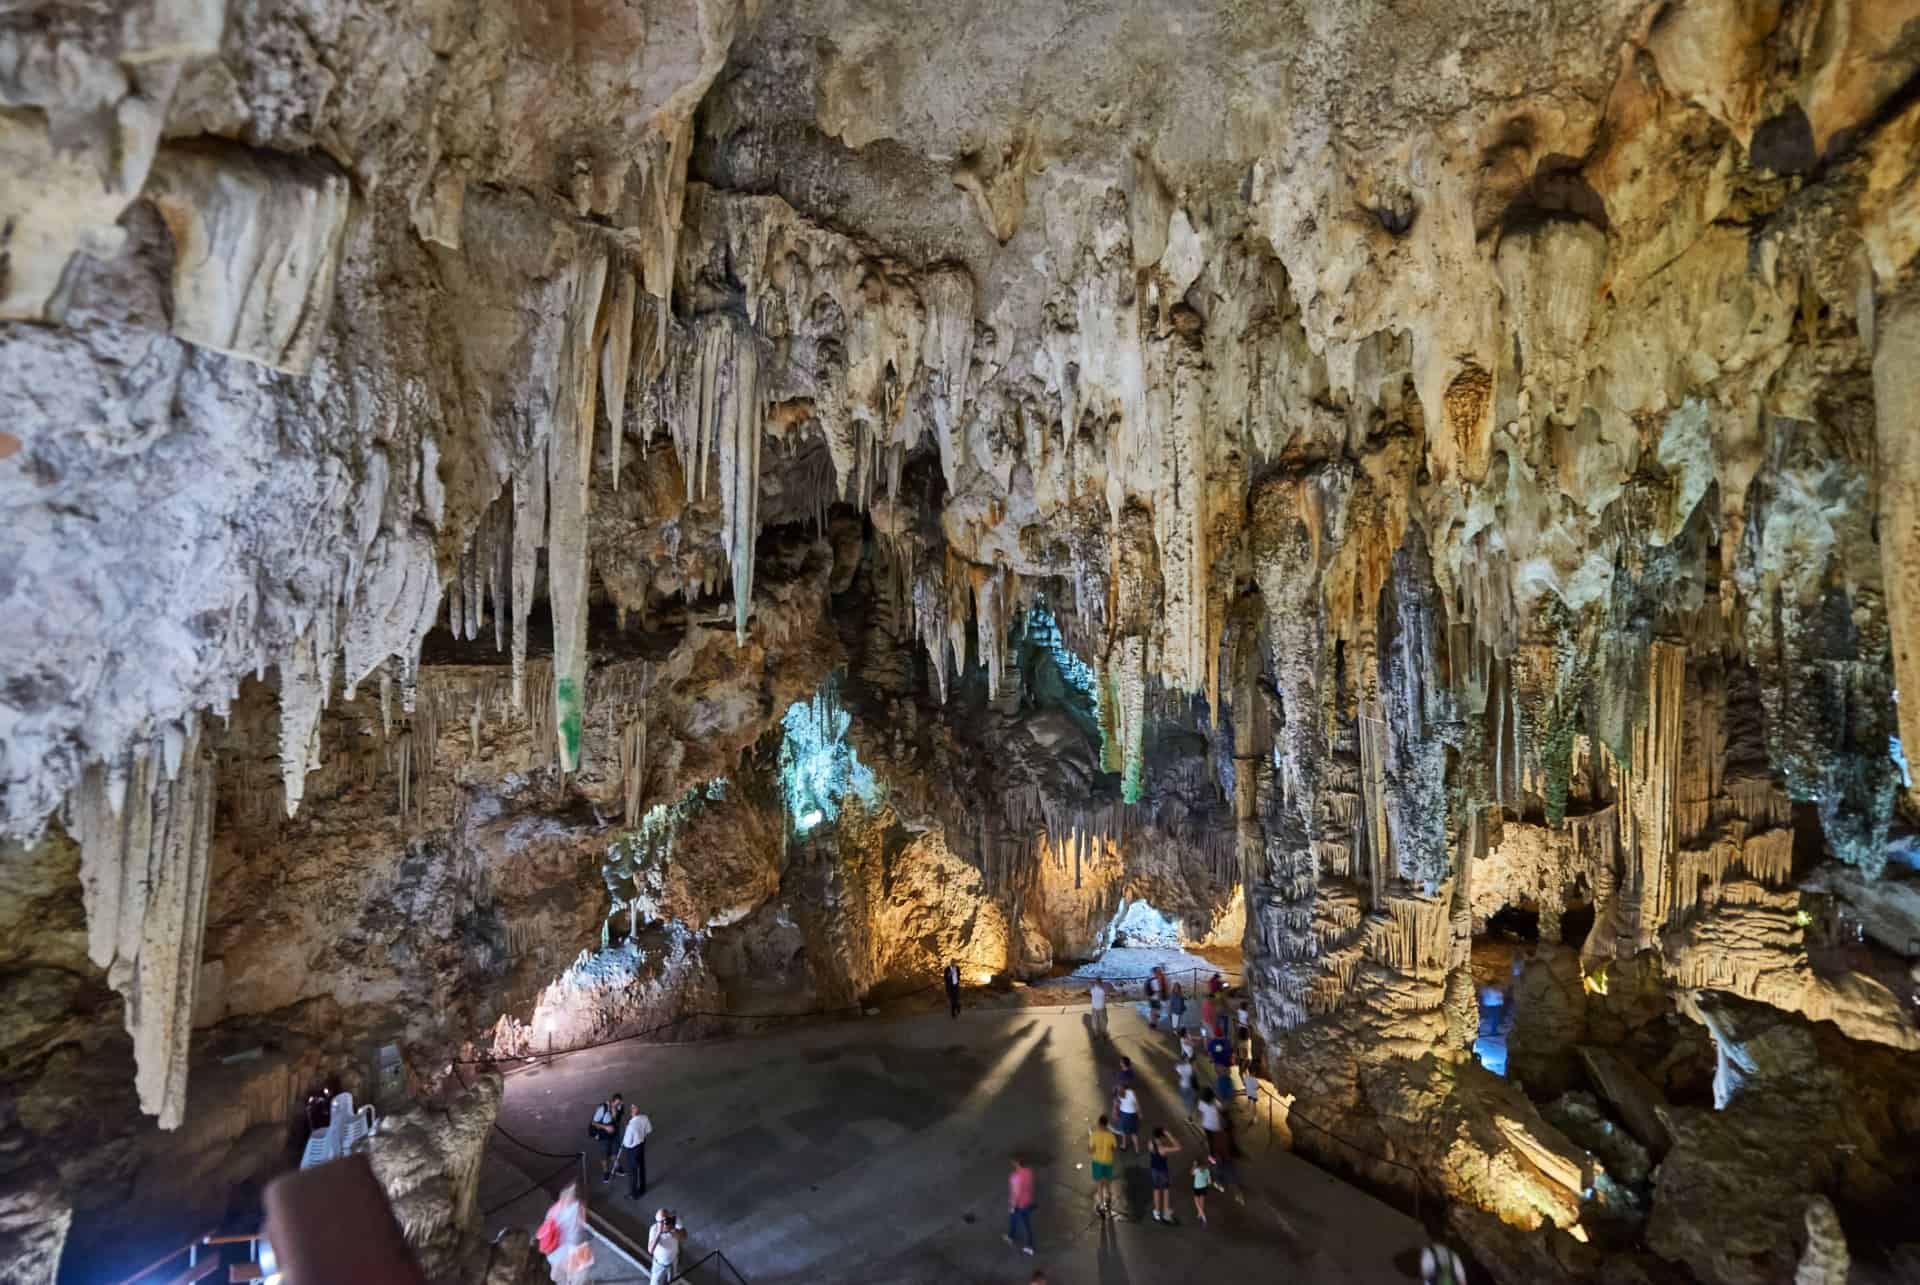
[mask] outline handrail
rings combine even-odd
[[[232,1244],[254,1244],[261,1238],[258,1233],[249,1234],[221,1235],[210,1231],[198,1236],[157,1259],[130,1276],[120,1281],[114,1285],[133,1285],[145,1279],[183,1254],[196,1257],[198,1249],[204,1246],[220,1246]]]
[[[717,1258],[721,1264],[739,1285],[749,1285],[746,1279],[725,1255],[723,1251],[715,1249],[669,1278],[668,1285],[674,1282],[688,1279],[693,1271]]]
[[[116,1285],[131,1285],[151,1275],[181,1255],[191,1253],[204,1243],[212,1243],[207,1238],[213,1233],[207,1233],[193,1239],[164,1255],[132,1275],[116,1283]]]

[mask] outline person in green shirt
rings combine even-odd
[[[1207,1226],[1205,1210],[1205,1198],[1212,1181],[1211,1167],[1213,1162],[1211,1156],[1196,1159],[1192,1167],[1192,1186],[1196,1215],[1201,1226]]]
[[[1099,1117],[1097,1127],[1090,1132],[1088,1141],[1095,1192],[1096,1212],[1103,1216],[1112,1216],[1111,1183],[1113,1175],[1117,1139],[1109,1125],[1109,1117],[1103,1114]]]

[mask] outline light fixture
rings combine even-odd
[[[797,828],[803,832],[810,829],[821,822],[824,818],[823,812],[816,808],[799,817],[797,823]]]

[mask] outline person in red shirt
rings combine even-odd
[[[1005,1238],[1009,1246],[1014,1246],[1016,1233],[1024,1231],[1026,1243],[1021,1252],[1031,1257],[1035,1252],[1031,1216],[1035,1201],[1035,1181],[1033,1172],[1018,1154],[1011,1157],[1011,1170],[1008,1181],[1009,1211],[1008,1233]]]

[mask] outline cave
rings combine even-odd
[[[0,830],[0,1281],[337,1280],[300,1256],[373,1246],[433,1283],[579,1280],[540,1248],[543,1226],[606,1280],[647,1276],[660,1207],[683,1217],[685,1259],[739,1282],[1175,1279],[1185,1272],[1417,1277],[1420,1251],[1447,1245],[1478,1281],[1841,1285],[1920,1280],[1920,944],[1920,700],[1920,0],[1229,3],[633,0],[620,5],[26,0],[0,14]],[[1149,1157],[1123,1146],[1104,1218],[1090,1180],[1131,1057],[1143,1137],[1179,1140],[1167,1206]],[[591,1114],[617,1090],[649,1114],[648,1171],[609,1176]],[[358,1222],[302,1235],[312,1190],[358,1183]],[[1033,1262],[999,1235],[1021,1172],[1038,1185]],[[1175,1062],[1204,1012],[1219,1028],[1195,1050],[1209,1110],[1184,1103]]]

